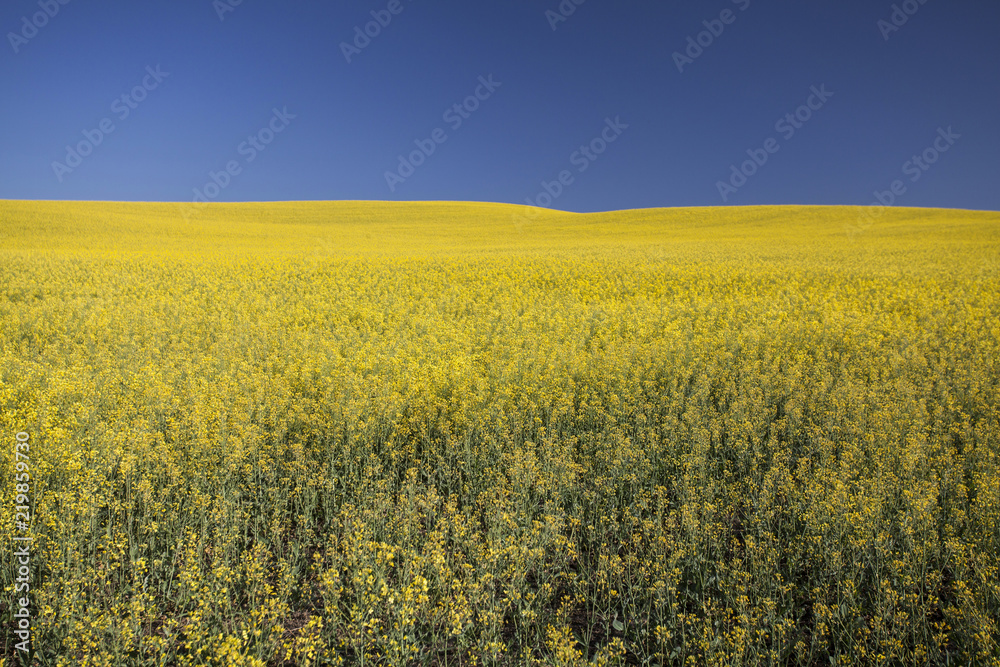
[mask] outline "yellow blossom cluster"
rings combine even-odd
[[[846,233],[857,211],[833,206],[632,211],[581,215],[471,202],[210,204],[189,221],[170,204],[0,201],[0,506],[11,515],[0,526],[0,619],[11,628],[13,588],[14,433],[30,434],[33,644],[40,664],[65,666],[494,665],[1000,665],[1000,214],[892,208],[862,233]],[[10,639],[0,664],[17,664]]]

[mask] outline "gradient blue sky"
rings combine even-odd
[[[877,22],[892,20],[893,1],[787,2],[728,0],[693,2],[584,0],[554,31],[546,12],[559,10],[560,0],[503,3],[448,0],[398,0],[403,10],[348,64],[340,46],[390,1],[341,2],[244,0],[220,17],[218,7],[237,0],[40,1],[56,12],[35,34],[23,24],[41,10],[39,0],[7,0],[0,11],[0,92],[0,199],[188,201],[232,161],[239,169],[214,195],[216,201],[323,200],[468,200],[525,203],[566,170],[573,179],[548,205],[571,211],[724,204],[717,185],[771,137],[780,149],[724,202],[728,204],[869,204],[898,179],[905,188],[896,205],[1000,210],[1000,3],[980,0],[908,0],[913,15],[886,39]],[[384,176],[439,127],[448,139],[392,192]],[[734,21],[681,73],[672,56],[728,8]],[[787,140],[774,123],[806,102],[812,86],[825,86],[833,95]],[[443,112],[476,92],[478,78],[491,76],[502,85],[454,130]],[[106,119],[115,127],[72,172],[56,174],[53,166]],[[251,163],[241,144],[267,126],[276,107],[296,116]],[[607,117],[629,125],[593,162],[573,153],[600,136]],[[120,101],[157,66],[169,75],[123,118]],[[940,127],[959,135],[925,172],[903,164],[933,146]]]

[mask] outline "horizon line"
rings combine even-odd
[[[222,201],[201,202],[137,200],[19,199],[0,198],[0,202],[35,203],[94,204],[140,204],[149,205],[206,206],[228,206],[282,204],[373,204],[396,205],[439,205],[446,204],[500,206],[505,206],[576,215],[589,215],[635,211],[679,210],[684,209],[749,209],[772,208],[839,208],[858,209],[881,208],[904,210],[960,211],[990,213],[1000,213],[1000,210],[946,207],[889,206],[880,204],[867,205],[849,204],[765,204],[662,206],[615,209],[581,212],[506,202],[499,202],[472,200],[369,200],[362,199],[324,200],[261,200],[226,202]]]

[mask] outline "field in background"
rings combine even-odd
[[[34,644],[42,665],[659,665],[1000,664],[1000,214],[892,208],[865,223],[851,207],[767,207],[657,210],[578,215],[489,203],[345,203],[208,204],[186,220],[183,205],[0,201],[0,526],[0,621],[13,627],[14,433],[31,434]],[[5,664],[12,664],[14,637],[5,630]]]

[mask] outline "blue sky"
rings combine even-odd
[[[869,204],[877,200],[898,205],[1000,210],[1000,3],[977,0],[786,2],[735,0],[677,3],[656,0],[545,0],[519,3],[413,0],[346,2],[238,0],[107,1],[8,0],[0,11],[0,92],[0,199],[177,201],[364,200],[462,200],[533,203],[574,211],[689,205]]]

